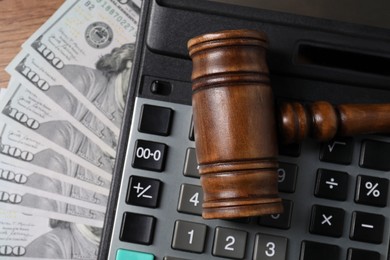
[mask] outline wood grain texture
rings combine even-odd
[[[193,91],[192,101],[196,151],[204,196],[202,216],[207,219],[222,218],[237,218],[281,213],[282,209],[281,200],[278,195],[277,181],[278,155],[277,146],[273,96],[269,84],[268,67],[265,61],[267,42],[266,36],[259,32],[248,30],[236,30],[204,35],[189,41],[189,50],[193,63],[192,83]]]
[[[7,87],[9,79],[9,75],[5,72],[5,68],[21,49],[21,45],[57,10],[64,1],[65,0],[51,0],[47,1],[31,0],[0,0],[0,87]]]
[[[298,103],[284,103],[280,105],[277,118],[281,140],[285,144],[302,142],[307,137],[311,137],[318,141],[324,142],[339,136],[351,136],[365,134],[386,134],[390,133],[390,103],[378,104],[349,104],[333,105],[325,101],[319,101],[305,105]]]

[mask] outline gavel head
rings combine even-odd
[[[272,91],[269,84],[269,73],[265,58],[267,45],[266,35],[258,31],[246,30],[232,30],[208,34],[193,38],[188,43],[189,54],[193,62],[192,83],[193,94],[192,100],[196,150],[204,195],[203,210],[203,217],[207,219],[214,218],[236,218],[281,213],[283,210],[281,200],[278,195],[278,173],[276,126]]]

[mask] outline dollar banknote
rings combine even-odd
[[[7,209],[23,213],[28,213],[35,212],[34,214],[41,216],[45,216],[48,214],[54,214],[57,216],[61,216],[61,219],[71,219],[80,223],[84,223],[86,224],[94,222],[96,225],[101,226],[105,215],[105,207],[97,206],[93,209],[84,207],[85,205],[89,205],[89,203],[78,203],[82,201],[69,198],[67,199],[63,196],[58,195],[56,196],[48,194],[44,192],[39,193],[35,192],[33,188],[29,188],[16,185],[3,185],[5,181],[0,181],[0,204],[2,209]],[[72,204],[74,202],[80,205]],[[99,211],[98,209],[102,210],[104,211]]]
[[[66,199],[74,200],[73,204],[89,208],[96,209],[97,206],[100,206],[99,210],[104,211],[107,204],[108,198],[107,194],[109,190],[103,190],[103,194],[96,191],[100,188],[94,185],[90,185],[87,190],[86,183],[82,182],[76,182],[72,177],[69,181],[59,174],[54,174],[51,172],[47,175],[40,173],[45,170],[40,168],[37,172],[31,169],[32,165],[26,164],[29,166],[25,169],[22,168],[19,161],[12,163],[9,157],[5,158],[0,158],[0,186],[8,186],[18,188],[19,185],[24,189],[30,189],[30,193],[37,194],[44,194],[49,197],[56,196],[60,196]],[[86,204],[81,203],[86,201]]]
[[[92,110],[88,109],[84,104],[79,101],[76,94],[71,93],[64,85],[70,83],[61,76],[57,71],[50,67],[46,66],[45,61],[39,56],[35,56],[29,55],[25,49],[15,57],[11,63],[7,66],[7,70],[12,76],[12,80],[10,84],[14,81],[22,82],[32,92],[43,100],[52,107],[58,107],[57,109],[62,114],[74,117],[73,124],[85,132],[89,132],[101,141],[105,143],[112,151],[116,149],[118,140],[119,130],[117,127],[110,127],[105,124],[105,117],[98,117],[101,115],[93,113],[96,109],[92,106]],[[100,143],[95,140],[94,143]],[[105,146],[100,144],[101,148]],[[110,125],[111,121],[107,123]]]
[[[7,91],[8,93],[2,103],[7,104],[2,106],[11,105],[15,109],[22,113],[28,117],[32,116],[36,122],[41,125],[42,122],[47,123],[54,120],[57,121],[67,121],[71,126],[81,133],[87,136],[94,143],[111,156],[115,156],[115,150],[112,144],[116,143],[116,138],[111,131],[104,126],[104,124],[99,121],[95,117],[91,116],[86,109],[81,115],[76,112],[73,115],[69,113],[61,106],[61,102],[67,102],[67,100],[63,94],[61,99],[55,101],[51,99],[47,99],[45,95],[32,85],[31,82],[18,75],[16,77],[14,74],[8,85]]]
[[[46,207],[48,203],[53,204],[54,201],[62,203],[68,203],[75,206],[102,212],[105,213],[106,209],[106,205],[100,205],[80,200],[70,196],[66,196],[68,192],[73,192],[71,191],[66,191],[62,194],[49,192],[42,189],[19,184],[12,182],[0,180],[0,189],[2,193],[2,198],[8,197],[12,194],[17,194],[17,196],[9,200],[10,203],[14,203],[22,205],[31,205],[34,200],[34,205],[40,205],[34,208]],[[6,202],[7,200],[2,201],[0,198],[0,202]]]
[[[61,149],[67,156],[76,158],[77,162],[92,167],[97,167],[111,174],[112,170],[115,152],[112,148],[103,149],[97,145],[94,141],[102,141],[96,137],[91,140],[92,136],[86,136],[90,133],[84,133],[74,126],[72,122],[80,126],[79,122],[65,113],[61,109],[50,107],[46,101],[42,100],[24,85],[18,82],[11,81],[6,94],[3,99],[0,108],[1,113],[19,124],[19,126],[25,128],[24,132],[29,132],[37,141],[38,138],[44,142],[53,146],[58,146],[55,150]]]
[[[91,110],[90,104],[118,128],[122,122],[125,99],[128,87],[134,53],[134,45],[138,24],[139,14],[132,1],[110,0],[78,0],[54,22],[47,26],[23,45],[27,52],[34,56],[41,56],[46,62],[45,66],[53,68],[65,78],[70,84],[63,84],[73,94],[77,93],[79,100]]]
[[[72,178],[78,179],[97,186],[109,188],[112,176],[112,174],[104,171],[97,167],[91,168],[87,168],[81,165],[52,148],[46,143],[39,140],[27,133],[24,128],[20,127],[18,123],[14,123],[12,119],[0,114],[0,154],[4,156],[8,156],[10,161],[12,159],[22,162],[20,164],[28,162],[30,164],[56,172]]]
[[[45,216],[34,216],[13,211],[7,211],[1,208],[0,211],[0,259],[16,259],[20,260],[43,259],[76,259],[95,260],[97,256],[101,233],[101,228],[69,221],[52,218]]]
[[[33,34],[23,46],[23,50],[6,69],[13,79],[8,90],[0,93],[0,259],[96,259],[97,255],[112,175],[112,171],[131,73],[141,0],[70,0],[65,2],[46,23]]]

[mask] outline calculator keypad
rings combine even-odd
[[[389,194],[389,173],[382,170],[388,168],[381,157],[375,159],[381,166],[373,166],[372,152],[387,151],[387,142],[357,138],[343,138],[320,144],[308,141],[300,145],[279,146],[278,186],[284,207],[284,213],[265,216],[230,220],[205,220],[201,218],[203,198],[195,151],[191,107],[166,102],[137,98],[127,157],[124,167],[116,225],[112,236],[118,240],[113,248],[110,260],[121,260],[120,256],[144,254],[147,259],[182,260],[200,259],[307,260],[359,260],[364,259],[387,260],[389,241],[389,210],[388,206]],[[152,130],[154,114],[160,113],[165,125],[161,130]]]

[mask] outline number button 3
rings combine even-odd
[[[262,260],[266,259],[275,260],[286,260],[286,253],[288,240],[284,237],[262,234],[257,234],[255,243],[254,252],[254,260]]]
[[[244,259],[245,255],[245,248],[247,237],[247,232],[239,230],[225,228],[221,227],[217,227],[215,231],[214,243],[213,250],[213,255],[217,256],[230,258],[237,259]]]

